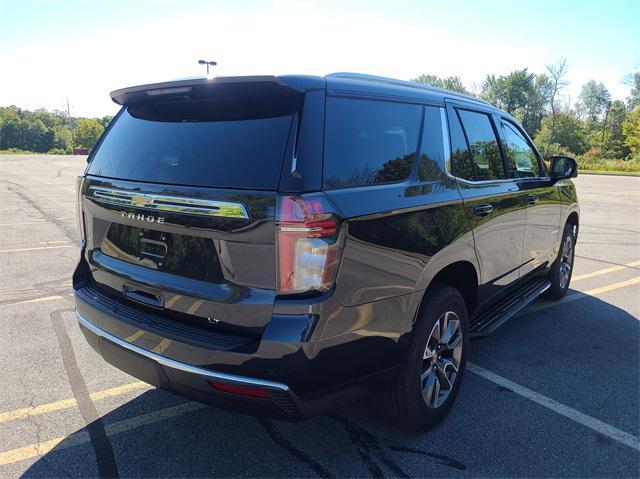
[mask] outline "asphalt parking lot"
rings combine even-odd
[[[0,156],[0,477],[114,476],[127,477],[207,476],[238,477],[429,477],[639,477],[640,469],[640,177],[581,176],[576,180],[583,215],[570,294],[559,302],[537,301],[489,338],[472,342],[471,366],[450,416],[436,429],[426,434],[408,434],[378,418],[367,402],[301,423],[261,420],[200,405],[149,387],[103,362],[86,343],[74,319],[70,279],[78,254],[75,208],[75,178],[85,167],[82,157]]]

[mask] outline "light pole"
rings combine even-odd
[[[206,65],[207,71],[207,76],[209,76],[209,67],[212,66],[216,66],[218,62],[214,61],[199,60],[198,63],[201,65]]]

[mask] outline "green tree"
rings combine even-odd
[[[466,94],[470,94],[464,85],[458,76],[451,76],[444,78],[442,78],[436,75],[427,74],[423,74],[411,81],[418,83],[429,85],[440,88],[444,88],[450,90]]]
[[[42,119],[39,118],[34,121],[30,122],[26,120],[22,120],[22,122],[25,126],[25,145],[24,149],[37,152],[47,152],[53,147],[54,133],[52,129],[47,128]]]
[[[633,158],[640,160],[640,104],[637,104],[635,108],[627,115],[623,123],[622,127],[625,145],[629,150]]]
[[[553,91],[553,84],[550,78],[545,74],[529,73],[526,68],[522,70],[516,70],[508,74],[497,77],[493,75],[488,75],[481,87],[481,96],[494,105],[506,111],[521,121],[526,131],[533,136],[540,127],[542,119],[551,100]]]
[[[552,80],[545,74],[536,74],[526,94],[526,102],[524,108],[523,114],[521,119],[522,125],[531,136],[534,136],[541,126],[541,122],[551,102],[553,87]]]
[[[629,74],[625,79],[624,83],[632,87],[628,99],[628,105],[630,109],[631,109],[640,104],[640,72],[636,72],[633,74]]]
[[[540,129],[540,125],[551,100],[554,88],[552,80],[545,73],[539,74],[530,73],[526,68],[522,70],[516,70],[508,74],[497,77],[489,74],[482,85],[481,96],[490,103],[506,111],[521,121],[525,130],[532,136]]]
[[[611,95],[603,83],[592,80],[582,86],[581,92],[578,98],[577,108],[579,115],[589,123],[595,123],[604,116],[611,101]]]
[[[586,134],[582,122],[569,113],[563,112],[557,112],[555,120],[555,131],[553,136],[551,132],[553,119],[549,116],[545,117],[542,122],[540,130],[535,139],[538,146],[544,155],[554,154],[561,150],[565,149],[575,155],[582,154],[586,148]]]
[[[481,96],[489,102],[515,116],[519,109],[523,109],[526,105],[528,92],[531,90],[535,74],[530,73],[526,69],[513,71],[507,75],[502,75],[498,77],[494,75],[488,75],[481,87]]]
[[[603,120],[601,129],[597,134],[600,148],[603,150],[603,155],[607,158],[624,158],[628,156],[629,150],[625,143],[624,138],[623,125],[627,114],[627,110],[624,102],[617,100],[611,103]]]
[[[98,119],[96,120],[106,129],[113,117],[108,115]]]
[[[69,128],[65,125],[58,125],[53,128],[54,133],[53,148],[63,150],[68,153],[71,153],[71,149],[73,144],[73,139],[72,134]]]
[[[74,144],[80,147],[90,149],[95,145],[105,128],[96,120],[94,119],[81,118],[76,122],[74,134]]]
[[[550,101],[550,105],[552,120],[550,128],[550,143],[554,144],[555,119],[558,108],[556,103],[559,95],[564,88],[568,85],[568,82],[564,80],[568,70],[566,58],[560,58],[553,64],[546,66],[551,82]]]

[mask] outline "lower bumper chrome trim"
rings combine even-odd
[[[93,333],[123,348],[145,357],[162,365],[170,368],[201,376],[207,379],[212,379],[235,384],[263,388],[275,389],[280,391],[289,392],[290,388],[284,384],[267,380],[255,379],[231,374],[212,371],[170,359],[139,347],[110,334],[83,317],[76,309],[75,314],[79,323]]]

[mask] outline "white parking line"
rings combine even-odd
[[[502,377],[475,364],[468,362],[467,369],[472,372],[496,384],[507,388],[511,390],[515,393],[597,432],[634,449],[640,452],[640,438],[621,430],[599,420],[560,403],[550,398]]]

